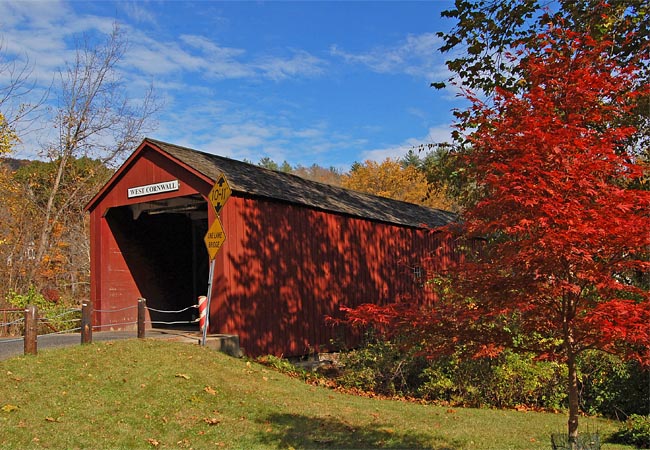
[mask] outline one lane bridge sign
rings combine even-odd
[[[219,214],[225,203],[231,195],[232,191],[229,184],[226,179],[224,174],[220,174],[208,196],[209,201],[213,206],[217,214]]]
[[[217,253],[223,244],[226,238],[223,228],[222,224],[218,216],[217,216],[210,227],[204,238],[204,240],[209,256],[210,260],[214,260]]]

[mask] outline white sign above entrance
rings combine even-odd
[[[148,185],[129,188],[127,194],[128,198],[150,195],[166,192],[174,191],[179,190],[179,179],[170,181],[153,184]]]

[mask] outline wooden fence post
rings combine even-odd
[[[37,355],[37,340],[38,326],[37,322],[38,318],[37,311],[37,307],[33,305],[28,305],[24,311],[25,315],[24,334],[24,354],[30,354]]]
[[[91,302],[83,302],[82,305],[81,330],[81,344],[87,344],[92,343],[92,320],[93,306]]]
[[[141,339],[145,337],[145,328],[146,306],[146,299],[142,298],[139,298],[138,301],[137,325],[137,337]]]

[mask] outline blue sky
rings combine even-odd
[[[416,2],[179,2],[138,1],[134,2],[0,1],[0,29],[4,58],[29,62],[37,87],[49,86],[58,70],[74,55],[74,36],[109,31],[116,21],[131,43],[120,70],[131,97],[138,98],[151,82],[163,103],[156,130],[150,137],[230,157],[258,162],[261,157],[308,166],[315,163],[347,170],[353,162],[403,156],[413,145],[449,139],[453,108],[463,106],[452,91],[435,91],[429,83],[446,78],[445,57],[437,51],[442,42],[434,33],[448,30],[454,23],[440,17],[440,11],[452,7],[452,1]],[[17,154],[26,158],[37,145],[39,133],[32,132]]]

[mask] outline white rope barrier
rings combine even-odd
[[[148,310],[160,313],[167,313],[172,314],[177,313],[181,313],[194,308],[194,309],[198,308],[198,305],[193,305],[183,309],[174,311],[163,310],[147,307]]]
[[[108,310],[103,310],[97,309],[92,312],[99,313],[112,313],[119,312],[123,311],[137,308],[137,305],[133,305],[135,306],[131,306],[118,309]]]
[[[77,319],[60,320],[56,321],[56,324],[62,324],[76,322],[78,322],[82,319],[80,318],[75,318]],[[48,321],[52,321],[49,318],[45,320]]]
[[[40,336],[45,336],[58,335],[69,334],[80,331],[82,327],[76,327],[78,328],[73,328],[65,330],[50,333],[42,334],[37,335]]]
[[[68,315],[72,313],[79,313],[83,310],[79,309],[70,309],[68,310],[55,316],[45,318],[48,320],[51,320],[56,318],[61,317]]]
[[[22,322],[24,322],[24,317],[21,318],[11,322],[1,323],[0,322],[0,326],[5,327],[3,326],[8,326],[18,324]]]
[[[172,321],[168,322],[162,321],[146,321],[145,324],[162,324],[166,325],[183,324],[192,324],[196,322],[197,321]]]
[[[135,325],[138,323],[136,322],[124,322],[120,323],[114,323],[103,325],[95,325],[92,327],[93,329],[94,330],[111,327],[129,325]]]

